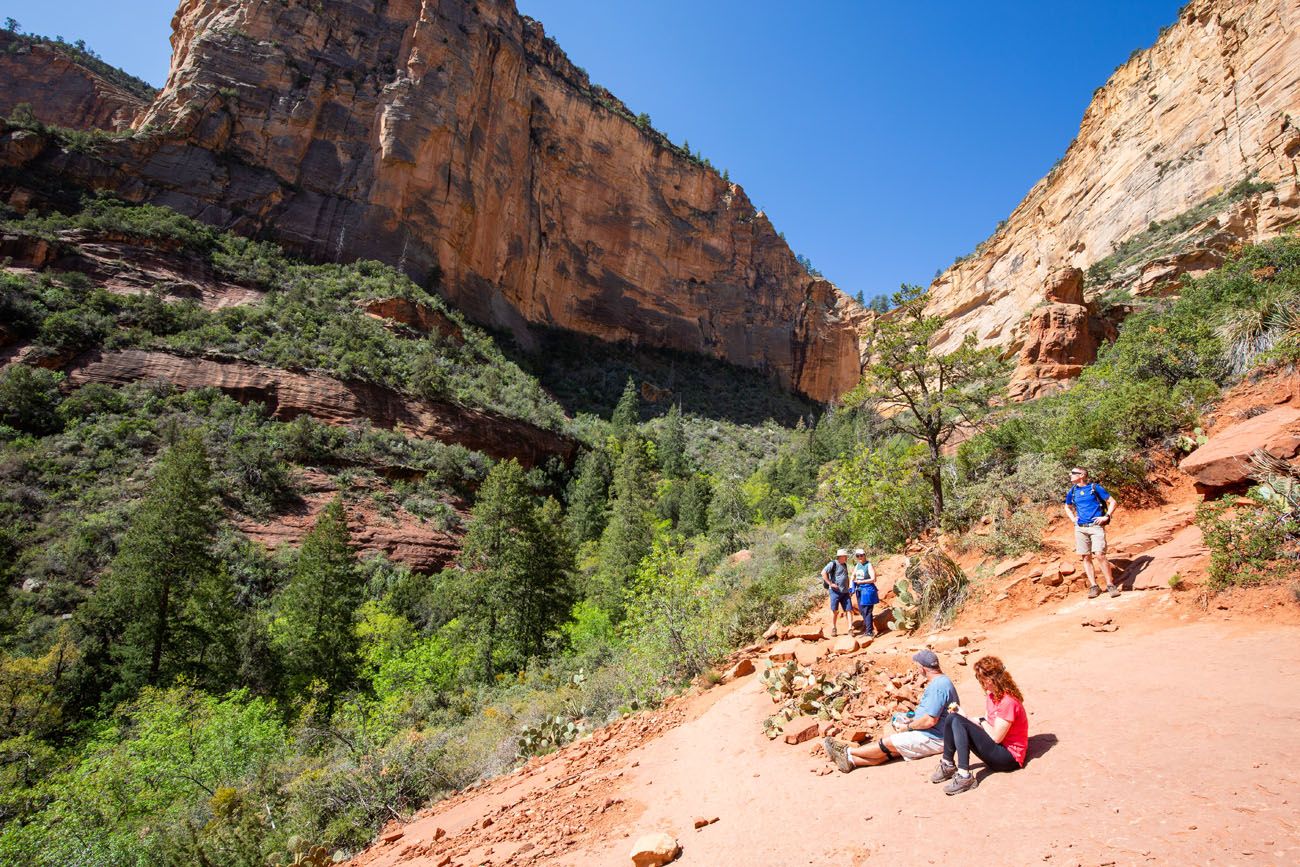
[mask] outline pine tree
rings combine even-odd
[[[630,375],[621,396],[612,414],[611,423],[614,435],[622,441],[636,426],[639,419],[639,393],[635,382]]]
[[[161,458],[144,499],[136,509],[97,596],[99,613],[121,629],[110,641],[118,682],[129,693],[142,686],[164,683],[184,673],[216,685],[232,655],[230,628],[236,620],[232,583],[211,552],[219,523],[210,465],[202,441],[196,433],[183,434]]]
[[[517,589],[515,610],[511,613],[518,619],[511,627],[524,657],[540,657],[546,652],[546,640],[566,620],[575,598],[574,589],[575,554],[564,527],[564,514],[558,502],[549,497],[533,512],[529,538],[529,557],[531,564],[526,579]]]
[[[708,512],[711,490],[708,480],[704,476],[694,475],[685,484],[678,512],[678,531],[684,536],[689,537],[704,533],[708,530]]]
[[[745,540],[745,532],[750,526],[751,512],[741,487],[740,479],[719,479],[714,489],[708,512],[709,533],[720,542],[726,552],[733,552],[743,547]]]
[[[598,540],[608,521],[608,491],[611,479],[609,455],[602,447],[592,451],[584,452],[577,462],[577,473],[568,490],[568,510],[567,522],[571,539],[575,545],[579,546],[586,542]]]
[[[324,685],[327,716],[338,694],[352,686],[357,673],[359,641],[356,631],[357,610],[363,601],[364,588],[351,543],[342,501],[339,496],[324,509],[302,542],[289,582],[276,599],[277,615],[273,632],[273,642],[281,654],[289,688],[299,693],[309,691],[316,680]]]
[[[685,431],[680,409],[677,404],[673,404],[665,418],[663,434],[658,443],[658,453],[662,470],[667,477],[675,479],[687,478],[689,471],[686,449]]]
[[[643,444],[634,430],[625,441],[613,479],[610,519],[601,538],[597,596],[606,609],[616,613],[622,610],[624,589],[635,574],[641,560],[650,550],[654,532],[651,516],[652,507]]]
[[[514,459],[495,464],[481,487],[473,509],[459,564],[465,576],[458,590],[456,605],[460,618],[473,629],[478,639],[482,677],[491,680],[500,664],[521,665],[529,655],[542,655],[546,637],[566,615],[572,600],[573,554],[564,537],[560,508],[552,499],[537,508],[520,465]]]

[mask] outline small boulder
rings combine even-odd
[[[854,652],[859,648],[858,638],[851,636],[842,636],[835,639],[832,643],[831,648],[831,652],[839,654],[850,653]]]
[[[789,627],[786,632],[787,638],[795,638],[807,641],[817,641],[823,639],[823,630],[821,626],[803,624]]]
[[[1300,407],[1281,406],[1254,417],[1227,427],[1210,437],[1205,444],[1196,449],[1180,462],[1179,470],[1192,477],[1202,488],[1215,489],[1243,485],[1250,480],[1251,467],[1250,456],[1257,450],[1262,450],[1279,459],[1288,460],[1300,454]]]
[[[1077,570],[1073,562],[1068,560],[1061,560],[1057,566],[1058,573],[1063,576],[1068,576],[1073,574]]]
[[[782,627],[779,621],[774,621],[763,634],[763,639],[769,641],[775,640],[781,633]]]
[[[722,682],[726,683],[741,677],[754,673],[755,669],[753,661],[749,658],[745,658],[736,663],[727,670],[722,676]]]
[[[805,666],[810,666],[814,664],[824,656],[826,652],[826,645],[819,643],[816,644],[800,642],[794,651],[794,657],[799,664]]]
[[[1010,572],[1027,565],[1031,559],[1030,555],[1024,555],[1020,557],[1003,561],[997,564],[994,569],[994,577],[1000,577]]]
[[[788,721],[782,728],[783,740],[786,744],[795,745],[812,739],[818,736],[820,721],[815,717],[801,716]]]
[[[791,638],[783,641],[772,647],[767,654],[767,658],[774,662],[783,662],[796,658],[796,650],[803,646],[803,642],[799,639]]]
[[[693,821],[694,828],[698,830],[719,821],[719,816],[711,816],[707,817],[703,816],[696,816]]]
[[[637,867],[660,867],[673,861],[681,854],[682,848],[675,838],[665,833],[661,832],[642,836],[633,845],[630,855],[633,864]]]

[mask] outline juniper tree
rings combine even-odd
[[[929,456],[923,469],[932,491],[932,513],[936,520],[943,514],[942,449],[962,426],[973,426],[990,410],[990,402],[1006,385],[1006,367],[993,349],[976,349],[974,337],[969,335],[956,350],[942,355],[930,346],[944,324],[942,317],[925,314],[926,290],[919,286],[904,286],[892,296],[893,314],[878,320],[871,344],[871,359],[861,382],[845,403],[871,402],[883,417],[885,429],[925,443]]]

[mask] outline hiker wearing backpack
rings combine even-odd
[[[1111,597],[1118,596],[1120,591],[1113,580],[1111,567],[1105,555],[1106,549],[1105,528],[1117,506],[1117,501],[1101,485],[1089,481],[1087,471],[1077,467],[1070,470],[1071,488],[1067,491],[1064,501],[1066,513],[1075,524],[1075,536],[1076,552],[1082,557],[1089,586],[1088,599],[1096,598],[1100,593],[1095,573],[1094,559],[1106,583],[1106,589]]]
[[[852,594],[850,572],[847,562],[849,555],[847,549],[839,548],[834,559],[827,563],[821,573],[823,584],[828,589],[831,612],[831,635],[838,635],[838,625],[840,612],[844,613],[848,622],[847,629],[852,632]]]

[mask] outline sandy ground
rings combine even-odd
[[[1039,863],[1081,865],[1157,863],[1299,864],[1300,850],[1300,625],[1282,600],[1282,622],[1261,622],[1257,604],[1245,615],[1199,607],[1188,592],[1151,591],[1089,601],[1078,593],[1007,623],[984,627],[978,650],[1002,655],[1023,689],[1030,714],[1031,760],[1020,772],[988,775],[975,790],[952,798],[927,781],[936,759],[832,774],[816,741],[792,747],[762,736],[761,722],[774,708],[753,675],[683,700],[660,712],[564,750],[556,757],[441,804],[357,859],[363,865],[519,864],[596,865],[629,864],[630,845],[641,834],[662,829],[682,842],[681,864]],[[859,654],[872,663],[910,651],[917,639],[890,635]],[[967,707],[983,704],[969,666],[950,670]],[[1079,625],[1099,613],[1120,626],[1116,632],[1098,633]],[[719,817],[717,823],[695,831],[696,816]]]

